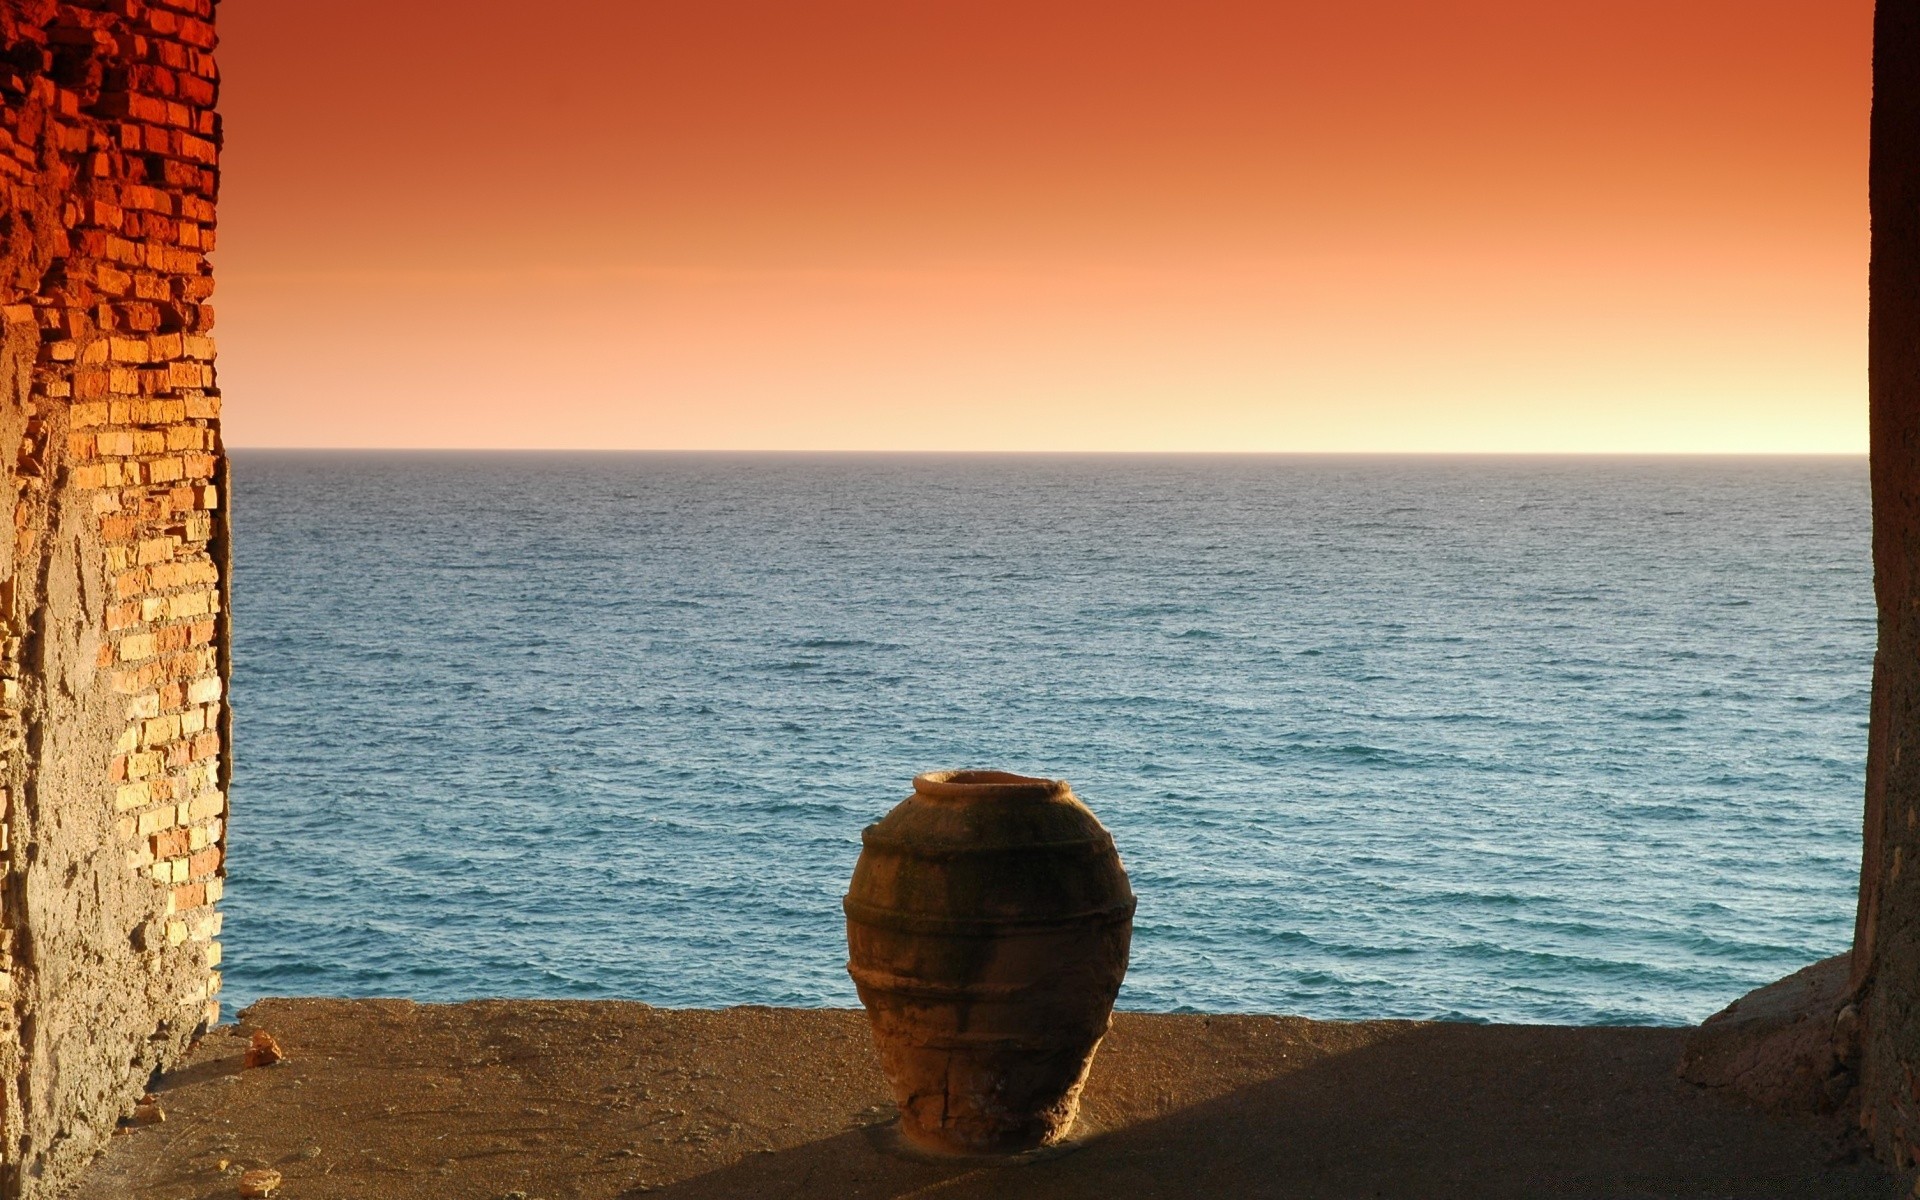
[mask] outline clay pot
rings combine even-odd
[[[922,1148],[958,1153],[1011,1154],[1054,1144],[1069,1135],[1093,1052],[1109,1027],[1112,1005],[1125,973],[1135,901],[1110,835],[1065,783],[984,770],[925,774],[914,779],[914,794],[863,833],[863,847],[845,903],[852,978],[869,1015],[882,1065],[902,1114],[903,1137]]]

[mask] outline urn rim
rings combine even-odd
[[[1071,788],[1066,780],[1027,776],[1005,771],[982,769],[960,769],[928,772],[915,776],[913,786],[916,794],[934,800],[961,801],[1040,801],[1072,796]]]

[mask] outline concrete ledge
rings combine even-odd
[[[860,1013],[753,1008],[693,1012],[608,1002],[481,1002],[441,1007],[391,1001],[282,1000],[255,1005],[238,1028],[269,1030],[290,1055],[280,1066],[241,1071],[245,1040],[230,1027],[211,1034],[157,1092],[167,1121],[130,1128],[92,1168],[79,1195],[146,1200],[233,1198],[240,1170],[267,1166],[284,1174],[283,1200],[631,1200],[635,1197],[1151,1197],[1529,1197],[1873,1198],[1902,1194],[1891,1176],[1830,1143],[1819,1124],[1795,1122],[1675,1077],[1687,1030],[1512,1027],[1395,1022],[1327,1023],[1280,1017],[1120,1014],[1094,1065],[1084,1112],[1098,1134],[1071,1154],[1006,1168],[934,1162],[888,1153],[882,1127],[892,1113]]]
[[[1690,1035],[1679,1070],[1683,1078],[1704,1086],[1729,1089],[1765,1108],[1784,1115],[1841,1115],[1846,1111],[1855,1088],[1859,1023],[1848,997],[1850,955],[1844,954],[1814,964],[1788,977],[1746,995],[1706,1021]]]

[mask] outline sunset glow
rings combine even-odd
[[[222,8],[227,135],[217,301],[229,440],[236,445],[813,449],[1861,452],[1865,451],[1866,165],[1871,6],[1868,0],[1635,0],[1575,7],[1524,0],[1188,0],[915,0],[562,0],[528,28],[523,6],[477,0],[455,24],[437,7],[354,0],[248,0]]]

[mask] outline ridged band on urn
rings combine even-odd
[[[1076,1116],[1080,1092],[1126,970],[1135,900],[1110,835],[1065,782],[990,771],[954,771],[917,776],[912,795],[863,833],[863,846],[845,903],[852,978],[869,1015],[881,1064],[902,1114],[902,1135],[922,1147],[957,1153],[1009,1154],[1054,1144],[1069,1134]]]

